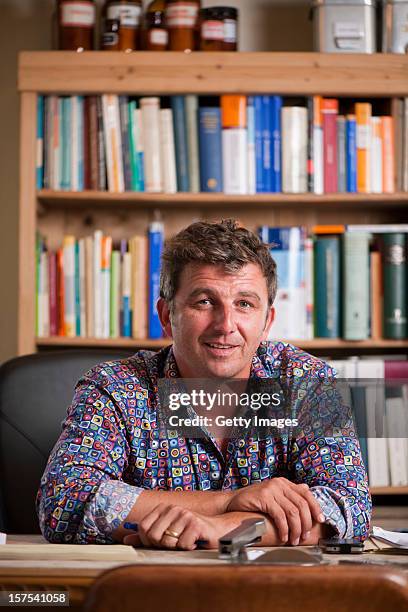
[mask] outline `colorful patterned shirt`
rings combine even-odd
[[[328,436],[308,425],[295,436],[264,436],[253,432],[244,436],[230,439],[225,457],[221,453],[216,440],[207,431],[199,439],[159,434],[158,419],[159,401],[158,380],[180,376],[171,346],[156,353],[141,350],[130,358],[102,363],[92,368],[77,383],[73,400],[62,426],[62,432],[51,453],[40,486],[37,498],[37,509],[42,533],[49,542],[113,544],[112,532],[124,521],[143,490],[218,490],[229,491],[276,477],[285,477],[296,483],[307,483],[320,504],[327,522],[339,536],[364,539],[368,536],[371,513],[371,502],[366,474],[352,418],[343,423],[335,436]],[[285,342],[262,342],[252,360],[250,378],[285,378],[289,383],[294,403],[300,398],[311,409],[325,401],[324,393],[305,392],[304,379],[314,377],[317,381],[334,375],[333,370],[324,362]]]

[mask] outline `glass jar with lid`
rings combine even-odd
[[[118,42],[118,50],[125,51],[130,51],[140,49],[140,31],[142,8],[142,0],[105,0],[103,14],[105,19],[112,21],[114,20],[119,21]]]
[[[237,37],[238,11],[235,7],[215,6],[200,10],[200,49],[203,51],[237,51]]]
[[[200,6],[200,0],[167,0],[166,5],[165,20],[169,35],[169,41],[168,50],[182,51],[199,49],[199,37],[198,22]]]
[[[168,33],[165,22],[165,0],[154,0],[147,6],[144,23],[144,49],[155,51],[163,51],[167,49],[168,43]]]
[[[67,0],[57,0],[58,45],[58,49],[63,50],[70,50],[81,51],[94,49],[94,35],[96,16],[96,11],[95,0],[83,0],[79,1]]]

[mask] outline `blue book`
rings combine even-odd
[[[247,101],[247,134],[248,156],[248,193],[252,194],[256,192],[256,169],[255,146],[255,119],[254,96],[248,96]]]
[[[181,95],[171,96],[171,107],[173,111],[174,132],[176,160],[177,186],[179,192],[190,192],[189,170],[188,149],[187,124],[185,105],[185,97]]]
[[[258,95],[254,97],[255,123],[255,148],[256,170],[256,192],[261,193],[265,192],[263,165],[263,152],[262,129],[263,106],[262,101],[262,96]]]
[[[356,133],[357,128],[356,123],[356,119],[348,116],[346,120],[346,186],[347,192],[353,193],[357,193],[357,156]]]
[[[268,94],[267,95],[262,96],[262,163],[263,181],[264,191],[268,193],[272,192],[272,177],[271,154],[272,130],[272,121],[271,98]]]
[[[78,112],[78,191],[84,191],[85,180],[84,155],[84,96],[80,95],[81,96],[77,96]]]
[[[132,324],[131,313],[130,300],[128,296],[123,296],[122,305],[122,333],[123,337],[131,337]]]
[[[340,289],[340,235],[333,236],[318,236],[315,241],[314,256],[314,279],[315,329],[315,336],[319,338],[337,338],[341,336],[340,329],[341,314],[340,309],[341,298]]]
[[[271,96],[271,128],[272,132],[271,141],[271,191],[277,193],[282,191],[281,183],[282,179],[281,172],[281,119],[282,97],[277,95]]]
[[[149,273],[148,277],[149,281],[149,295],[148,318],[148,332],[149,338],[156,339],[162,338],[162,330],[156,306],[157,301],[160,296],[160,277],[161,257],[163,248],[164,236],[164,230],[162,222],[152,222],[149,226],[148,233],[149,263]]]
[[[79,243],[77,239],[75,242],[75,323],[76,335],[78,338],[81,334],[80,305],[80,273],[79,250]]]
[[[37,144],[36,175],[36,189],[43,189],[44,163],[43,157],[44,145],[44,96],[38,94],[37,101]]]
[[[222,192],[223,188],[222,171],[222,141],[221,118],[221,109],[216,107],[199,107],[199,145],[200,167],[200,188],[202,192]]]

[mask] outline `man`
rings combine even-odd
[[[308,415],[325,403],[325,394],[316,384],[334,375],[327,364],[284,342],[266,342],[274,317],[273,303],[276,292],[276,266],[269,249],[256,235],[230,220],[219,223],[194,223],[166,243],[162,261],[160,296],[157,306],[163,330],[173,341],[173,345],[157,353],[142,350],[130,358],[96,365],[79,381],[60,437],[51,454],[42,479],[37,502],[42,533],[50,542],[101,543],[121,542],[166,548],[195,549],[197,540],[206,540],[209,547],[216,547],[219,537],[239,525],[243,519],[263,516],[268,527],[261,544],[315,544],[322,535],[332,534],[363,539],[368,535],[371,507],[367,479],[352,421],[343,422],[335,435],[324,435],[321,429],[314,431],[308,423],[294,434],[270,435],[251,430],[230,438],[223,428],[199,427],[200,435],[175,437],[171,430],[164,434],[160,422],[159,380],[192,379],[255,381],[285,381],[294,409]],[[138,523],[138,533],[131,536],[124,526],[124,521]],[[332,395],[326,405],[334,404]]]

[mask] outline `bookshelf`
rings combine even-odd
[[[19,355],[55,348],[80,348],[101,347],[157,349],[167,344],[168,340],[71,338],[57,337],[35,338],[35,238],[37,229],[46,236],[51,248],[57,248],[66,233],[89,234],[97,228],[110,233],[114,240],[130,235],[153,219],[156,210],[160,212],[168,234],[174,233],[196,218],[211,219],[236,215],[247,227],[254,228],[261,223],[273,225],[297,225],[301,214],[302,224],[310,227],[317,223],[406,223],[408,219],[408,193],[378,194],[328,194],[320,196],[309,193],[296,195],[268,194],[242,196],[202,193],[155,194],[130,192],[119,194],[98,191],[66,192],[44,190],[36,191],[35,184],[37,94],[100,94],[105,93],[149,95],[241,93],[248,94],[275,92],[284,95],[315,95],[361,98],[388,98],[408,96],[408,55],[390,54],[246,53],[158,53],[140,52],[129,54],[117,52],[20,52],[18,85],[21,96],[20,155],[18,351]],[[352,342],[341,340],[316,339],[291,341],[314,354],[340,356],[350,354],[407,353],[407,340],[371,340]],[[371,489],[374,495],[408,495],[408,487],[379,487]]]

